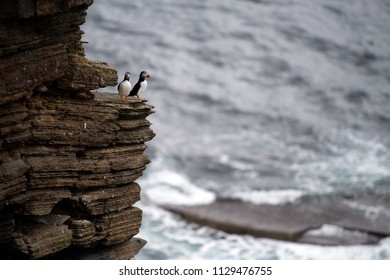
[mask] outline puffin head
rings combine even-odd
[[[151,78],[151,75],[146,71],[142,71],[140,74],[140,78],[144,79],[147,78]]]
[[[130,80],[131,73],[130,72],[126,72],[124,76],[124,80]]]

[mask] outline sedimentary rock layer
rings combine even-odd
[[[17,1],[5,0],[0,2],[0,208],[0,258],[98,258],[102,259],[117,258],[127,259],[133,257],[146,243],[140,239],[132,239],[141,226],[142,211],[132,205],[140,199],[140,186],[134,181],[141,176],[150,160],[144,153],[146,147],[145,142],[155,137],[147,118],[153,111],[153,107],[143,102],[123,103],[114,95],[107,93],[92,93],[96,88],[117,85],[117,71],[106,63],[90,61],[86,57],[82,46],[80,25],[85,21],[86,11],[92,0],[65,0],[51,1],[35,0]]]
[[[152,112],[152,107],[144,103],[122,104],[108,94],[99,93],[96,99],[73,99],[49,96],[32,97],[25,103],[27,123],[25,137],[15,142],[8,142],[7,134],[3,136],[3,148],[0,152],[2,156],[0,191],[0,212],[2,219],[0,223],[5,224],[0,231],[0,241],[4,244],[13,244],[18,256],[38,258],[55,253],[71,246],[89,248],[99,245],[112,246],[129,240],[138,233],[141,223],[142,211],[131,206],[140,199],[140,186],[134,181],[141,176],[149,160],[144,153],[146,147],[144,142],[153,138],[154,134],[149,127],[150,123],[144,118]],[[13,227],[15,219],[23,224],[25,220],[31,221],[34,217],[54,214],[69,215],[69,225],[52,225],[43,228],[50,229],[51,235],[47,236],[36,234],[35,239],[26,239],[22,232],[30,226],[40,232],[39,222],[21,228]],[[9,235],[14,231],[18,232],[12,239]],[[73,233],[73,237],[68,240],[68,232]],[[40,245],[49,247],[46,249],[38,249]]]

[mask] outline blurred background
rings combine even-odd
[[[148,118],[157,136],[148,144],[147,152],[152,162],[139,182],[142,187],[142,201],[136,205],[144,210],[143,223],[139,236],[149,242],[136,259],[367,259],[390,258],[390,240],[371,246],[347,246],[327,247],[298,244],[226,233],[187,222],[157,206],[164,203],[192,205],[212,203],[216,198],[232,198],[256,204],[264,203],[273,204],[292,202],[304,195],[345,194],[366,191],[387,191],[390,183],[390,2],[386,0],[209,0],[185,1],[180,0],[140,1],[118,0],[95,0],[88,12],[87,22],[83,25],[85,45],[88,58],[107,62],[118,70],[120,82],[126,71],[131,71],[133,86],[141,70],[147,70],[152,76],[143,97],[155,106],[156,113]],[[117,95],[116,88],[103,89]]]

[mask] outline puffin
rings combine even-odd
[[[130,77],[131,76],[130,72],[126,72],[124,76],[124,78],[122,82],[118,84],[118,87],[117,87],[120,98],[121,96],[121,101],[124,102],[130,102],[127,97],[130,92],[131,88]]]
[[[140,94],[145,90],[147,86],[147,82],[146,78],[151,78],[151,76],[148,72],[144,71],[142,71],[139,76],[139,79],[130,92],[128,96],[135,97],[137,97],[138,100],[144,100],[144,99],[139,97]]]

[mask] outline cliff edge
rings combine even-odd
[[[147,242],[135,237],[141,225],[142,210],[132,205],[140,199],[140,186],[134,181],[141,176],[150,159],[144,154],[145,143],[155,136],[146,117],[152,113],[153,106],[140,102],[126,104],[119,102],[117,95],[90,92],[98,88],[117,85],[118,73],[106,63],[89,61],[82,46],[80,25],[85,22],[87,8],[92,4],[93,0],[35,0],[17,1],[5,0],[0,3],[0,224],[0,259],[131,259]]]

